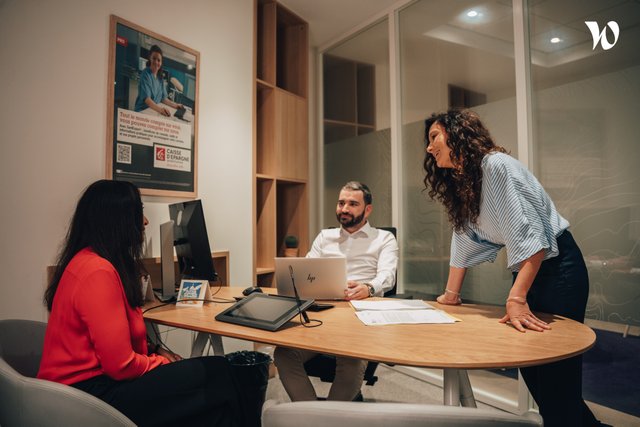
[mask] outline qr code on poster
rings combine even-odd
[[[116,162],[118,163],[131,164],[131,154],[132,146],[130,145],[122,144],[118,143],[117,146],[117,151]]]

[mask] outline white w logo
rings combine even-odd
[[[613,21],[609,21],[606,28],[604,27],[601,33],[597,22],[593,21],[585,21],[585,23],[590,30],[592,35],[593,41],[593,46],[592,50],[594,50],[600,41],[603,50],[609,50],[617,43],[620,31],[617,22]],[[608,39],[606,35],[606,30],[608,26],[614,35],[614,39],[613,43],[609,43]]]

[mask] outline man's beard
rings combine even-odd
[[[337,219],[340,224],[341,224],[343,228],[351,228],[360,224],[364,219],[364,210],[361,215],[355,217],[351,214],[336,214]],[[342,218],[343,215],[347,216],[349,218]]]

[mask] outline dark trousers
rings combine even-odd
[[[125,381],[117,381],[103,375],[72,385],[97,397],[113,406],[139,426],[241,426],[245,425],[241,407],[241,391],[228,361],[222,357],[201,357],[179,361],[158,367],[136,379]]]
[[[570,232],[566,230],[558,238],[559,256],[543,261],[527,296],[527,301],[532,311],[536,311],[557,314],[583,323],[589,289],[589,281],[586,267],[580,250]],[[520,369],[528,388],[538,405],[546,427],[561,426],[591,426],[600,424],[582,399],[582,356],[577,356],[565,360],[544,365]],[[514,272],[514,281],[518,274]]]

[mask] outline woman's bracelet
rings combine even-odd
[[[526,304],[527,302],[525,297],[511,296],[507,298],[506,302],[515,302],[519,304]]]
[[[444,292],[447,293],[448,293],[452,294],[456,296],[460,296],[460,293],[459,292],[455,292],[450,290],[447,288],[445,288]]]

